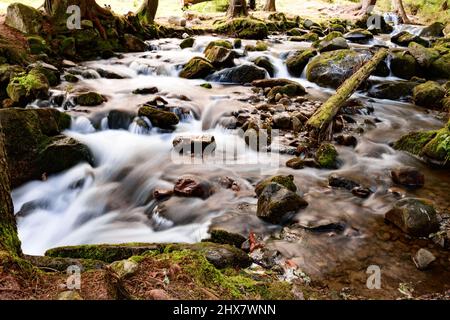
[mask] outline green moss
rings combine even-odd
[[[258,51],[263,52],[261,51],[266,51],[268,50],[268,46],[266,42],[262,41],[258,40],[260,41],[257,41],[256,45],[247,45],[245,48],[245,50],[251,52]]]
[[[29,46],[31,54],[49,53],[49,49],[46,42],[42,37],[38,36],[29,36],[31,37],[27,37],[28,46]]]
[[[89,92],[81,94],[80,95],[76,97],[76,103],[82,106],[96,106],[101,104],[106,100],[103,96],[98,93],[94,92]]]
[[[190,79],[197,79],[206,77],[214,71],[214,66],[207,60],[203,58],[199,57],[194,57],[185,65],[183,69],[180,73],[180,77]]]
[[[300,76],[311,58],[315,56],[318,53],[314,50],[310,49],[305,49],[307,50],[301,50],[296,52],[292,54],[287,58],[286,63],[289,73],[295,76]]]
[[[30,102],[35,99],[42,98],[47,96],[49,87],[49,83],[45,75],[36,69],[32,69],[28,74],[19,75],[11,79],[9,85],[8,83],[7,92],[8,96],[15,102],[26,103]]]
[[[426,156],[443,164],[446,164],[450,159],[450,132],[447,127],[445,127],[437,132],[436,136],[428,143],[425,146],[421,153],[421,154]]]
[[[421,132],[415,132],[407,134],[402,137],[394,144],[394,148],[398,150],[406,151],[410,153],[415,155],[419,155],[425,145],[433,139],[436,135],[436,131],[423,131]]]
[[[314,43],[313,46],[315,47],[319,47],[319,44],[323,42],[329,42],[334,39],[339,37],[343,37],[343,34],[340,32],[336,31],[332,31],[321,40]]]
[[[205,56],[209,50],[210,49],[214,47],[222,47],[228,49],[233,49],[233,46],[231,42],[227,40],[214,40],[216,41],[211,41],[204,50]]]
[[[261,40],[267,38],[268,33],[268,29],[265,23],[259,20],[248,18],[239,18],[221,23],[216,27],[216,32],[226,34],[232,35],[235,37],[243,39],[250,39]]]
[[[180,47],[182,49],[194,47],[193,46],[195,42],[195,39],[193,38],[187,38],[185,39],[181,42]]]
[[[428,82],[421,84],[417,86],[413,89],[413,99],[416,105],[422,106],[430,108],[435,107],[439,108],[442,107],[442,100],[445,96],[446,92],[445,89],[436,82],[432,81],[428,81]]]
[[[239,234],[226,231],[227,230],[217,229],[212,228],[214,230],[210,230],[211,242],[222,244],[229,244],[234,246],[241,249],[241,245],[246,241],[246,238]]]
[[[209,83],[204,83],[199,86],[206,89],[212,89],[212,85]]]
[[[115,261],[127,259],[133,256],[140,255],[150,251],[156,251],[160,253],[162,249],[159,245],[144,244],[136,243],[126,243],[128,244],[110,245],[84,245],[54,248],[46,251],[45,255],[51,257],[72,258],[76,258],[98,260],[110,263]]]
[[[280,175],[276,176],[274,176],[263,180],[258,183],[255,188],[255,193],[259,196],[267,185],[274,182],[279,184],[296,193],[297,189],[297,188],[294,182],[294,177],[291,175],[286,176]]]
[[[316,152],[315,158],[318,163],[322,168],[333,169],[337,168],[337,160],[338,154],[336,149],[332,144],[328,143],[322,143],[318,150]]]

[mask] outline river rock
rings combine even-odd
[[[260,195],[266,186],[267,186],[271,183],[276,183],[281,185],[293,192],[297,192],[297,188],[294,182],[294,176],[292,175],[285,176],[283,175],[278,175],[276,176],[270,177],[258,182],[255,188],[255,192],[257,196],[261,196]]]
[[[355,29],[344,35],[345,39],[351,42],[362,44],[366,44],[373,39],[373,34],[369,31],[362,29]]]
[[[417,198],[407,198],[396,201],[392,209],[385,214],[385,219],[393,224],[409,235],[417,237],[426,237],[431,233],[437,232],[439,229],[439,224],[436,211],[429,201]]]
[[[195,42],[195,39],[190,37],[185,39],[180,43],[180,48],[183,49],[194,47],[193,46]]]
[[[209,79],[212,81],[240,84],[245,84],[252,83],[253,81],[266,78],[266,70],[250,64],[243,64],[235,67],[222,70],[211,75]]]
[[[11,184],[14,189],[27,181],[41,179],[43,174],[47,175],[60,172],[68,169],[80,162],[88,162],[92,164],[92,156],[87,147],[84,146],[72,138],[61,136],[60,133],[70,127],[71,119],[69,115],[62,113],[55,109],[20,109],[14,108],[0,110],[0,121],[5,137],[5,146],[8,156],[7,160],[10,173]]]
[[[371,54],[365,51],[359,52],[352,50],[335,50],[337,51],[326,52],[314,58],[307,66],[307,79],[321,86],[336,88],[340,86],[345,80],[353,74],[355,66],[358,66],[365,62],[371,58]]]
[[[305,49],[307,50],[302,50],[294,52],[290,54],[289,55],[286,61],[286,63],[289,73],[294,76],[299,77],[300,77],[309,61],[309,60],[317,54],[315,50],[309,49]]]
[[[258,198],[257,211],[257,216],[263,220],[275,224],[279,224],[285,221],[287,215],[291,213],[295,213],[302,208],[306,207],[308,204],[303,198],[294,192],[277,183],[271,182],[263,190]]]
[[[394,183],[413,189],[422,187],[425,182],[425,178],[423,174],[414,167],[402,167],[391,170],[391,176]]]
[[[49,82],[47,78],[43,72],[38,69],[34,68],[27,74],[20,74],[15,76],[11,78],[6,90],[9,97],[16,105],[24,107],[25,106],[36,99],[44,99],[48,98]]]
[[[412,96],[413,88],[419,84],[417,82],[407,81],[393,81],[373,82],[369,81],[370,88],[367,94],[371,97],[380,99],[399,100],[403,99],[404,100]]]
[[[150,94],[154,94],[158,93],[158,88],[156,87],[147,87],[145,88],[140,88],[133,90],[132,94],[139,94],[143,95]]]
[[[124,110],[114,109],[116,110],[111,110],[108,114],[107,118],[108,122],[108,128],[114,130],[122,129],[127,130],[135,117],[136,117],[136,114],[132,112]]]
[[[248,239],[239,233],[234,232],[230,230],[215,226],[217,227],[211,227],[209,228],[210,240],[208,240],[215,243],[224,244],[228,244],[237,247],[237,248],[241,248],[242,244]]]
[[[400,46],[406,47],[411,43],[413,42],[418,43],[426,47],[429,47],[429,42],[419,36],[414,35],[410,33],[407,31],[403,31],[391,37],[391,42],[392,42]]]
[[[444,32],[445,26],[443,23],[439,22],[435,22],[430,25],[422,29],[421,33],[420,31],[420,36],[423,37],[444,37]]]
[[[153,126],[164,129],[173,129],[173,127],[179,123],[179,118],[175,113],[150,106],[146,105],[138,109],[138,116],[146,117],[150,120]]]
[[[414,255],[413,260],[418,270],[424,270],[428,269],[431,264],[436,260],[436,257],[429,251],[426,249],[423,248],[419,249],[415,256]]]
[[[206,149],[208,155],[216,149],[216,144],[215,139],[213,135],[208,135],[204,135],[196,136],[179,136],[175,137],[173,141],[173,148],[183,154],[186,150],[186,153],[197,154],[204,154]]]
[[[204,78],[213,72],[214,72],[214,66],[207,60],[203,58],[199,57],[194,57],[185,65],[179,76],[183,78],[192,79],[199,79]]]
[[[391,63],[390,65],[392,73],[396,76],[400,78],[408,80],[417,75],[419,70],[418,64],[416,60],[412,55],[405,51],[403,52],[394,52],[390,54],[391,59]]]
[[[259,57],[254,60],[254,64],[259,67],[265,69],[269,74],[272,78],[275,74],[275,67],[270,60],[266,57],[262,56],[263,57]]]
[[[233,49],[233,45],[230,41],[226,40],[213,40],[215,41],[211,41],[206,47],[204,51],[204,54],[207,55],[209,50],[214,47],[222,47],[231,50]]]
[[[208,50],[206,54],[206,58],[211,62],[213,66],[220,69],[221,68],[226,68],[233,67],[234,65],[235,52],[232,50],[219,46],[214,46]]]
[[[43,23],[43,16],[40,11],[34,8],[25,5],[21,3],[13,3],[8,6],[6,15],[5,20],[5,24],[24,33],[29,34],[36,34],[40,33]]]
[[[355,188],[360,187],[360,184],[348,178],[342,176],[338,174],[333,174],[328,177],[329,185],[332,187],[345,189],[350,191],[354,189]]]
[[[105,97],[98,93],[94,92],[86,92],[88,93],[83,93],[79,95],[75,98],[75,102],[79,105],[84,106],[96,106],[100,105],[106,101],[107,101]]]
[[[420,67],[424,68],[425,73],[428,73],[427,70],[432,64],[432,63],[440,57],[440,55],[439,51],[433,48],[427,48],[421,45],[414,42],[413,42],[409,44],[408,49],[409,53],[413,56],[419,65]]]
[[[446,92],[443,87],[436,82],[432,81],[427,82],[422,84],[417,85],[413,90],[413,100],[416,105],[422,106],[428,108],[442,108],[442,101],[446,94]]]
[[[186,197],[196,197],[204,199],[208,198],[213,192],[213,188],[209,182],[205,180],[203,180],[198,177],[190,175],[186,175],[179,178],[176,182],[174,186],[174,191],[175,195]]]
[[[355,137],[351,135],[343,134],[336,136],[335,141],[340,145],[347,146],[356,147],[358,142],[356,137]]]
[[[332,144],[328,143],[322,143],[316,152],[315,157],[315,158],[317,162],[320,166],[321,168],[332,169],[336,169],[338,166],[338,154],[336,149]]]
[[[330,40],[323,40],[319,43],[317,48],[321,53],[339,50],[349,49],[349,46],[345,38],[341,37],[337,37]]]
[[[273,116],[272,118],[273,128],[278,129],[287,129],[291,128],[292,124],[291,123],[291,118],[289,114],[290,113],[284,112],[280,113],[278,113]]]
[[[124,44],[127,51],[132,52],[141,52],[146,51],[148,47],[147,44],[137,37],[133,35],[127,33],[123,35],[124,40]]]
[[[442,78],[449,79],[450,77],[450,52],[443,54],[437,59],[433,61],[431,65],[429,70],[430,74],[431,75],[438,78]]]
[[[109,265],[109,268],[114,271],[119,278],[123,279],[136,273],[137,269],[138,271],[139,264],[131,259],[126,260],[115,261]]]

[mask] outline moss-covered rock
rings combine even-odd
[[[324,53],[311,60],[307,67],[306,71],[308,80],[322,86],[336,88],[340,86],[344,81],[354,73],[355,69],[359,67],[361,64],[370,59],[372,55],[366,51],[360,52],[352,50],[338,50]]]
[[[28,37],[27,38],[27,42],[30,49],[30,53],[36,55],[44,53],[45,54],[49,53],[50,51],[46,41],[41,37],[39,36],[30,36]]]
[[[194,57],[185,65],[179,76],[183,78],[192,79],[199,79],[204,78],[210,74],[213,73],[215,69],[213,65],[207,60],[203,58],[199,57]]]
[[[308,33],[301,36],[293,36],[289,38],[289,41],[298,42],[316,42],[319,40],[319,36],[316,33],[312,32],[308,32]]]
[[[413,42],[418,43],[426,47],[429,47],[429,42],[419,36],[414,35],[410,33],[407,31],[403,31],[391,37],[391,41],[397,45],[406,47],[411,43]]]
[[[212,227],[209,229],[210,239],[207,241],[210,241],[214,243],[224,244],[228,244],[236,247],[240,249],[242,245],[247,239],[239,233],[231,232],[228,230],[218,227]]]
[[[293,192],[297,192],[297,188],[294,182],[294,176],[290,175],[287,176],[279,175],[277,176],[270,177],[259,182],[257,184],[255,188],[255,192],[258,197],[261,194],[265,187],[271,183],[276,183],[281,185]]]
[[[315,158],[317,162],[320,166],[321,168],[332,169],[336,169],[338,166],[338,154],[336,149],[332,144],[328,143],[322,143],[316,152],[315,157]]]
[[[76,54],[76,42],[74,37],[63,37],[60,39],[59,50],[60,54],[63,56],[71,58],[75,56]]]
[[[36,73],[43,74],[47,79],[50,86],[55,86],[59,84],[60,82],[60,77],[61,75],[59,71],[55,66],[45,63],[41,62],[37,62],[30,65],[29,66],[31,69],[30,73],[34,72]]]
[[[266,57],[262,56],[263,57],[258,57],[254,62],[255,65],[266,70],[272,78],[275,74],[276,69],[275,67],[270,60]]]
[[[439,22],[434,22],[426,27],[420,32],[420,36],[425,37],[442,37],[444,36],[444,32],[445,26],[443,23]]]
[[[66,170],[80,162],[92,162],[92,157],[87,148],[74,140],[60,135],[63,130],[69,128],[71,121],[70,116],[55,109],[24,109],[10,108],[0,110],[0,122],[2,126],[5,137],[5,145],[8,157],[8,165],[10,173],[12,187],[17,187],[22,184],[31,180],[37,179],[41,179],[44,174],[48,175]]]
[[[216,28],[216,32],[228,34],[238,38],[245,39],[250,39],[261,40],[267,38],[268,34],[268,29],[265,23],[259,20],[248,18],[239,18],[224,22],[220,24]]]
[[[180,43],[180,47],[181,49],[192,48],[195,42],[195,39],[190,37],[185,39]]]
[[[295,83],[291,83],[293,84],[287,84],[283,86],[276,86],[271,89],[267,95],[267,97],[269,101],[274,102],[278,94],[285,96],[292,97],[300,96],[306,94],[306,91],[304,87],[299,84]]]
[[[13,65],[3,64],[4,65],[0,65],[0,100],[7,98],[7,94],[6,89],[11,79],[25,72],[25,70],[21,67],[17,65]]]
[[[363,29],[355,29],[345,34],[345,39],[351,42],[356,43],[362,44],[366,44],[373,39],[373,35],[370,31]]]
[[[375,83],[370,82],[370,88],[367,94],[371,97],[380,99],[399,100],[408,100],[412,96],[413,88],[419,84],[411,81],[383,81],[381,82],[373,82]]]
[[[265,79],[266,77],[266,70],[251,64],[244,64],[231,68],[225,69],[215,73],[211,77],[212,80],[220,82],[230,83],[245,84],[250,83],[256,80]]]
[[[297,51],[289,55],[286,61],[286,63],[289,73],[294,76],[298,77],[302,74],[304,69],[308,63],[310,59],[316,55],[317,54],[315,50],[309,49],[305,49],[307,50],[303,50]]]
[[[92,92],[83,93],[77,96],[75,100],[76,103],[82,106],[97,106],[105,102],[106,98],[100,94],[95,92],[90,91]]]
[[[8,6],[5,20],[5,24],[22,32],[28,34],[38,34],[42,30],[43,20],[43,16],[40,11],[32,7],[25,5],[21,3],[13,3]]]
[[[138,114],[140,116],[147,117],[151,122],[153,126],[158,127],[164,129],[173,129],[173,127],[179,123],[179,118],[175,113],[155,108],[151,106],[144,106],[139,109]]]
[[[209,50],[214,47],[222,47],[231,50],[233,49],[233,45],[230,41],[226,40],[213,40],[215,41],[211,41],[206,47],[204,51],[204,54],[207,55]]]
[[[49,83],[46,77],[43,73],[36,69],[32,69],[29,73],[25,74],[18,75],[11,79],[8,85],[6,90],[9,97],[13,102],[19,105],[24,106],[29,103],[36,99],[40,98],[44,99],[48,97]]]
[[[211,62],[213,66],[220,69],[221,68],[231,67],[234,66],[235,51],[219,46],[215,46],[213,47],[212,47],[206,51],[206,58]]]
[[[135,36],[130,34],[124,34],[123,39],[124,37],[124,45],[127,51],[132,52],[142,52],[146,50],[148,46],[142,40]]]
[[[390,54],[391,63],[390,65],[392,73],[396,76],[400,78],[408,80],[415,76],[419,74],[419,68],[418,64],[416,60],[412,55],[405,51],[406,52],[394,52]]]
[[[427,48],[417,43],[413,42],[408,45],[409,52],[416,60],[420,67],[424,68],[426,73],[428,72],[427,68],[429,68],[433,62],[439,58],[440,54],[438,50],[431,48]]]
[[[255,45],[247,45],[245,48],[246,51],[251,52],[259,51],[260,52],[269,50],[268,49],[268,45],[265,41],[259,40],[258,40]]]
[[[271,181],[262,191],[258,198],[257,211],[257,216],[265,221],[276,224],[279,224],[285,222],[289,214],[294,214],[302,208],[306,207],[308,204],[300,195],[279,184]]]
[[[432,107],[441,108],[442,106],[442,99],[446,96],[446,92],[443,87],[436,82],[432,81],[428,81],[428,82],[421,84],[417,86],[413,89],[413,99],[416,105],[417,105],[429,108],[434,108]]]
[[[391,210],[386,213],[385,218],[388,221],[392,223],[406,233],[412,236],[421,237],[426,237],[430,234],[439,230],[439,224],[436,211],[430,202],[424,199],[406,198],[396,202]]]
[[[450,53],[445,53],[447,54],[442,55],[437,59],[432,62],[429,70],[431,75],[437,78],[441,78],[450,79]]]

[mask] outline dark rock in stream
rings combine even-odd
[[[148,87],[146,88],[140,88],[133,90],[132,94],[138,94],[143,95],[150,94],[154,94],[158,93],[158,88],[156,87]]]
[[[208,81],[213,81],[229,83],[244,84],[252,83],[253,81],[266,78],[267,71],[265,69],[249,64],[244,64],[231,68],[225,69],[215,73],[208,77]]]
[[[108,122],[108,128],[114,130],[123,129],[128,130],[129,127],[136,115],[136,114],[133,113],[129,111],[121,110],[117,109],[115,110],[111,110],[108,114],[107,118]]]
[[[271,182],[263,189],[258,199],[257,212],[257,216],[263,220],[275,224],[280,224],[287,221],[286,220],[289,214],[294,214],[299,210],[309,205],[301,196],[294,192],[277,183]]]
[[[422,30],[419,35],[419,36],[424,37],[444,37],[444,32],[445,26],[443,23],[439,22],[434,22],[428,26],[422,29]]]
[[[179,136],[175,137],[172,143],[175,150],[180,153],[193,154],[199,154],[203,155],[204,154],[208,155],[212,153],[216,148],[216,144],[214,136],[210,135],[203,135],[199,136]]]
[[[277,175],[279,176],[274,176],[263,180],[257,183],[256,187],[255,188],[255,192],[257,196],[260,196],[264,189],[271,183],[276,183],[281,185],[293,192],[297,192],[297,188],[294,182],[294,176],[292,175],[285,176],[281,175]]]
[[[392,209],[385,214],[385,219],[393,224],[409,235],[417,237],[426,237],[430,234],[438,231],[440,225],[438,220],[436,211],[430,202],[427,200],[415,198],[406,198],[397,201]]]
[[[371,86],[368,92],[368,96],[375,98],[382,99],[397,100],[411,98],[414,87],[419,83],[408,81],[386,81],[384,82],[369,82]]]
[[[402,167],[391,170],[391,176],[394,183],[413,189],[422,187],[425,182],[425,178],[423,174],[414,167]]]
[[[411,43],[413,42],[418,43],[426,47],[430,46],[429,45],[429,42],[419,36],[414,35],[410,33],[407,31],[403,31],[391,37],[391,41],[396,44],[400,46],[406,47]]]
[[[175,113],[168,111],[163,110],[149,106],[144,106],[139,108],[138,115],[143,117],[147,117],[151,122],[153,126],[158,127],[164,129],[173,129],[175,125],[179,124],[179,118]]]
[[[174,191],[175,195],[179,196],[188,197],[196,197],[204,199],[208,198],[213,192],[212,185],[208,181],[200,179],[199,177],[190,175],[186,175],[179,178],[176,182],[174,186]]]
[[[78,95],[75,99],[76,104],[78,104],[82,106],[96,106],[100,105],[106,101],[108,100],[105,97],[98,93],[94,92],[86,92],[88,93],[83,93]]]

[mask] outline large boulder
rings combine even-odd
[[[299,77],[300,77],[309,61],[309,60],[317,54],[315,50],[308,49],[306,50],[301,50],[291,53],[288,57],[286,61],[286,63],[289,73],[294,76]]]
[[[214,46],[206,51],[206,57],[212,64],[214,66],[217,68],[224,68],[233,67],[234,65],[235,52],[232,50],[219,46]]]
[[[289,214],[294,214],[299,210],[307,206],[308,204],[301,196],[296,193],[277,183],[272,182],[267,185],[260,194],[257,205],[257,216],[263,220],[271,223],[278,224],[285,222],[286,219]]]
[[[445,26],[443,23],[439,22],[435,22],[430,25],[426,27],[420,32],[420,36],[425,37],[442,37],[444,36],[444,32]]]
[[[407,47],[410,43],[415,42],[420,44],[426,47],[429,47],[429,42],[419,36],[414,35],[410,33],[407,31],[403,31],[391,37],[391,41],[396,44],[400,46]]]
[[[385,214],[385,219],[393,224],[409,235],[417,237],[426,237],[430,234],[439,231],[439,224],[436,211],[429,201],[423,199],[413,198],[406,198],[400,200],[395,203],[393,208]]]
[[[270,177],[258,182],[255,188],[255,192],[257,196],[260,196],[263,191],[268,185],[272,183],[276,183],[283,186],[289,190],[293,192],[297,192],[297,188],[294,182],[294,176],[290,175],[286,176],[282,175],[278,175],[276,176]]]
[[[174,186],[174,194],[179,196],[188,197],[198,197],[204,199],[208,198],[212,193],[213,195],[213,190],[212,186],[208,181],[200,179],[199,177],[191,175],[184,175],[177,180]]]
[[[142,40],[133,35],[129,34],[124,34],[124,46],[128,52],[141,52],[145,51],[148,47]]]
[[[350,42],[362,44],[366,44],[373,39],[373,35],[370,31],[362,29],[356,29],[349,32],[344,36],[346,40],[350,41]]]
[[[144,106],[139,109],[138,114],[140,116],[148,118],[151,122],[153,126],[158,127],[164,129],[173,129],[173,127],[179,123],[179,118],[175,113],[150,106]]]
[[[267,38],[268,34],[268,29],[266,24],[262,21],[249,18],[238,18],[219,24],[215,30],[219,33],[225,33],[233,35],[235,37],[243,39],[248,39],[261,40]]]
[[[385,81],[381,82],[369,82],[370,86],[368,93],[370,97],[381,99],[398,100],[406,100],[412,96],[413,89],[418,83],[410,81]]]
[[[419,68],[418,64],[416,60],[412,55],[405,51],[401,52],[394,52],[390,54],[391,62],[390,66],[393,74],[394,75],[400,78],[408,80],[415,76],[419,74]]]
[[[203,58],[199,57],[194,57],[185,65],[179,76],[183,78],[192,79],[199,79],[204,78],[213,72],[214,72],[214,66],[207,60]]]
[[[43,16],[39,11],[34,8],[25,5],[21,3],[14,3],[8,6],[5,20],[5,24],[24,33],[29,34],[37,34],[41,31],[43,23]]]
[[[413,100],[415,104],[421,106],[429,108],[442,108],[442,101],[446,94],[446,92],[443,87],[436,82],[432,81],[428,81],[428,82],[421,84],[417,86],[413,89]]]
[[[213,81],[229,83],[244,84],[250,83],[256,80],[263,79],[266,77],[266,70],[257,66],[249,64],[243,64],[235,67],[222,70],[211,75],[210,78]]]
[[[450,53],[445,53],[447,54],[442,55],[437,59],[432,62],[429,71],[431,75],[437,78],[441,78],[450,79]]]
[[[275,74],[276,69],[272,62],[268,58],[264,56],[259,56],[261,57],[256,58],[253,62],[255,65],[266,70],[272,78]]]
[[[431,48],[427,48],[417,43],[413,42],[408,45],[409,52],[416,60],[420,67],[424,68],[425,70],[430,67],[432,63],[440,57],[440,54],[438,50]]]
[[[320,166],[321,168],[332,169],[336,169],[338,166],[338,153],[336,149],[332,144],[328,143],[322,143],[319,147],[317,151],[316,150],[315,158],[317,162]]]
[[[307,79],[312,82],[314,82],[321,86],[336,88],[340,86],[344,81],[354,73],[356,67],[361,65],[371,58],[372,55],[366,51],[359,52],[352,50],[338,50],[336,51],[326,52],[315,58],[307,65]]]
[[[24,109],[10,108],[0,110],[0,121],[5,137],[5,145],[8,156],[8,164],[10,172],[12,187],[17,187],[26,182],[31,180],[40,179],[45,175],[57,173],[70,168],[80,162],[86,162],[93,163],[92,156],[87,147],[75,140],[61,135],[61,132],[70,127],[71,119],[69,115],[62,113],[55,109]]]

